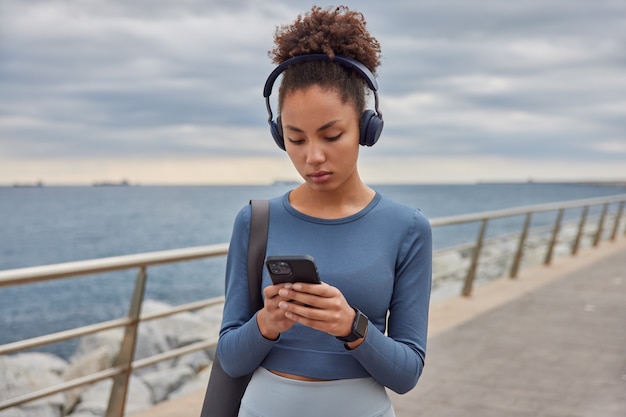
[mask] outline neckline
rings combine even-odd
[[[302,213],[294,208],[289,201],[289,196],[292,191],[289,191],[283,195],[282,200],[283,207],[292,215],[308,222],[322,224],[342,224],[355,221],[369,213],[378,203],[382,197],[380,193],[376,190],[374,196],[370,202],[361,210],[349,216],[333,219],[319,218]]]

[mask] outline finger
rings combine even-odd
[[[330,316],[327,311],[319,308],[291,300],[292,301],[283,301],[279,302],[279,307],[286,317],[292,320],[296,320],[300,322],[304,319],[314,321],[326,321]]]
[[[273,340],[281,333],[288,330],[293,326],[295,322],[285,317],[284,312],[275,310],[271,310],[266,307],[260,311],[257,316],[257,323],[262,334],[266,337]]]
[[[306,305],[314,307],[319,308],[322,299],[317,296],[303,293],[293,292],[294,291],[289,292],[283,289],[278,296],[283,300],[291,302],[295,304]]]
[[[285,286],[277,291],[281,296],[294,299],[297,297],[297,294],[309,294],[317,297],[330,298],[339,296],[342,297],[341,293],[338,289],[327,284],[317,284],[295,283],[290,286]]]
[[[272,297],[276,295],[282,288],[291,288],[292,284],[290,283],[283,283],[285,284],[270,285],[264,288],[263,291],[266,297]]]
[[[347,302],[339,290],[333,287],[330,287],[322,291],[322,295],[318,294],[313,294],[305,292],[297,291],[293,289],[282,289],[278,292],[280,297],[293,301],[296,303],[325,310],[340,310],[347,306]],[[298,284],[293,284],[297,288]]]
[[[333,334],[337,333],[337,325],[335,321],[328,321],[323,318],[323,313],[320,314],[319,310],[301,306],[293,305],[293,303],[284,303],[289,305],[289,311],[285,311],[285,316],[286,318],[303,325],[326,333]]]
[[[285,311],[278,306],[282,302],[288,302],[289,300],[282,297],[278,294],[279,288],[273,288],[263,292],[265,293],[264,312],[265,312],[264,317],[268,326],[282,332],[294,325],[294,321],[285,317]],[[274,294],[273,297],[269,295]]]
[[[319,284],[315,284],[295,282],[292,286],[286,288],[298,292],[305,293],[314,294],[321,297],[333,297],[339,292],[337,288],[331,286],[325,283]]]

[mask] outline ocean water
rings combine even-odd
[[[253,198],[269,198],[286,192],[292,187],[288,185],[266,186],[201,186],[59,187],[25,188],[0,187],[0,270],[228,242],[233,220],[240,208]],[[126,314],[136,271],[124,271],[0,289],[0,344],[119,317]],[[542,203],[594,197],[626,193],[625,187],[566,184],[520,183],[516,184],[432,185],[386,185],[374,186],[378,191],[401,203],[420,208],[429,218],[433,218]],[[179,304],[222,294],[225,257],[149,268],[146,298],[160,300],[172,304]],[[475,238],[478,225],[435,228],[433,234],[435,248],[443,248],[467,242]],[[489,234],[494,235],[519,230],[522,219],[502,219],[489,225]],[[41,349],[67,358],[74,351],[76,340]],[[534,225],[553,222],[554,214],[538,215],[533,220]]]

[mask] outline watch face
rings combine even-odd
[[[366,330],[367,330],[368,320],[367,316],[366,316],[360,312],[359,311],[358,317],[355,324],[355,333],[356,333],[361,337],[365,336]]]
[[[368,317],[358,310],[359,309],[354,308],[356,315],[354,321],[352,325],[352,331],[350,335],[343,337],[337,336],[336,338],[342,341],[347,343],[352,342],[360,338],[364,337],[367,331],[368,323]]]

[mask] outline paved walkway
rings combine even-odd
[[[508,417],[626,417],[626,245],[606,243],[622,249],[574,271],[570,271],[546,285],[431,338],[429,344],[425,371],[416,389],[404,396],[393,396],[397,417],[421,416]],[[536,269],[521,275],[520,284],[532,273],[539,275],[543,272]]]
[[[537,267],[524,270],[516,280],[503,279],[478,288],[470,298],[457,297],[433,304],[431,311],[428,351],[425,371],[417,387],[406,395],[391,394],[397,417],[448,416],[483,417],[626,417],[626,238],[615,242],[603,242],[600,247],[583,251],[577,256],[556,259],[551,267]],[[198,417],[204,393],[198,392],[157,406],[132,417]]]

